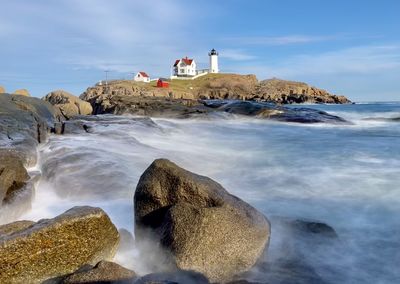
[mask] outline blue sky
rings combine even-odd
[[[57,0],[0,0],[2,9],[0,20],[0,83],[9,93],[19,88],[27,88],[33,96],[41,97],[54,89],[64,89],[78,96],[88,87],[105,77],[104,70],[110,70],[109,77],[114,78],[130,78],[132,72],[147,71],[152,77],[169,76],[171,65],[175,59],[185,56],[194,57],[200,67],[207,67],[209,49],[215,48],[220,52],[220,71],[257,75],[259,80],[274,77],[302,81],[338,94],[345,95],[356,101],[379,101],[400,100],[400,91],[398,85],[400,78],[400,0],[346,0],[325,1],[319,0],[221,0],[217,1],[159,0]]]

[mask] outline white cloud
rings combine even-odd
[[[236,61],[243,61],[255,59],[256,57],[243,51],[244,50],[236,49],[222,49],[220,53],[220,57],[225,58]]]
[[[265,36],[243,37],[233,37],[223,38],[224,41],[250,45],[265,45],[276,46],[283,45],[302,44],[318,42],[336,40],[346,38],[345,36],[341,35],[318,36],[302,35],[289,35],[285,36]]]
[[[265,75],[288,78],[292,78],[297,76],[318,75],[352,74],[363,75],[381,72],[387,72],[393,70],[400,70],[400,44],[392,44],[394,45],[363,46],[344,49],[334,51],[315,54],[298,55],[286,58],[276,63],[269,63],[263,60],[262,65],[254,66],[243,66],[237,67],[249,71],[258,72]]]

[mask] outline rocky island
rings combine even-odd
[[[309,86],[305,83],[275,79],[277,78],[260,81],[258,81],[255,75],[221,74],[208,74],[199,78],[192,80],[171,80],[168,88],[158,88],[155,82],[145,83],[128,80],[122,81],[112,81],[107,84],[103,84],[90,87],[79,97],[83,100],[90,102],[94,110],[94,114],[111,113],[117,114],[128,113],[139,113],[142,105],[148,103],[144,98],[166,98],[173,100],[185,106],[191,106],[196,105],[198,100],[240,100],[281,104],[304,103],[321,103],[340,104],[351,103],[351,101],[345,97],[331,94],[324,90]]]

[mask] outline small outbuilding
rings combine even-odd
[[[145,72],[141,71],[137,73],[134,78],[134,81],[142,82],[146,82],[146,83],[150,82],[150,78],[148,74]]]
[[[169,86],[169,82],[166,81],[162,79],[159,79],[157,82],[157,87],[162,88],[168,88]]]

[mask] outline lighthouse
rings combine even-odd
[[[218,62],[218,55],[217,51],[213,48],[209,53],[210,63],[210,67],[209,72],[212,73],[219,73]]]

